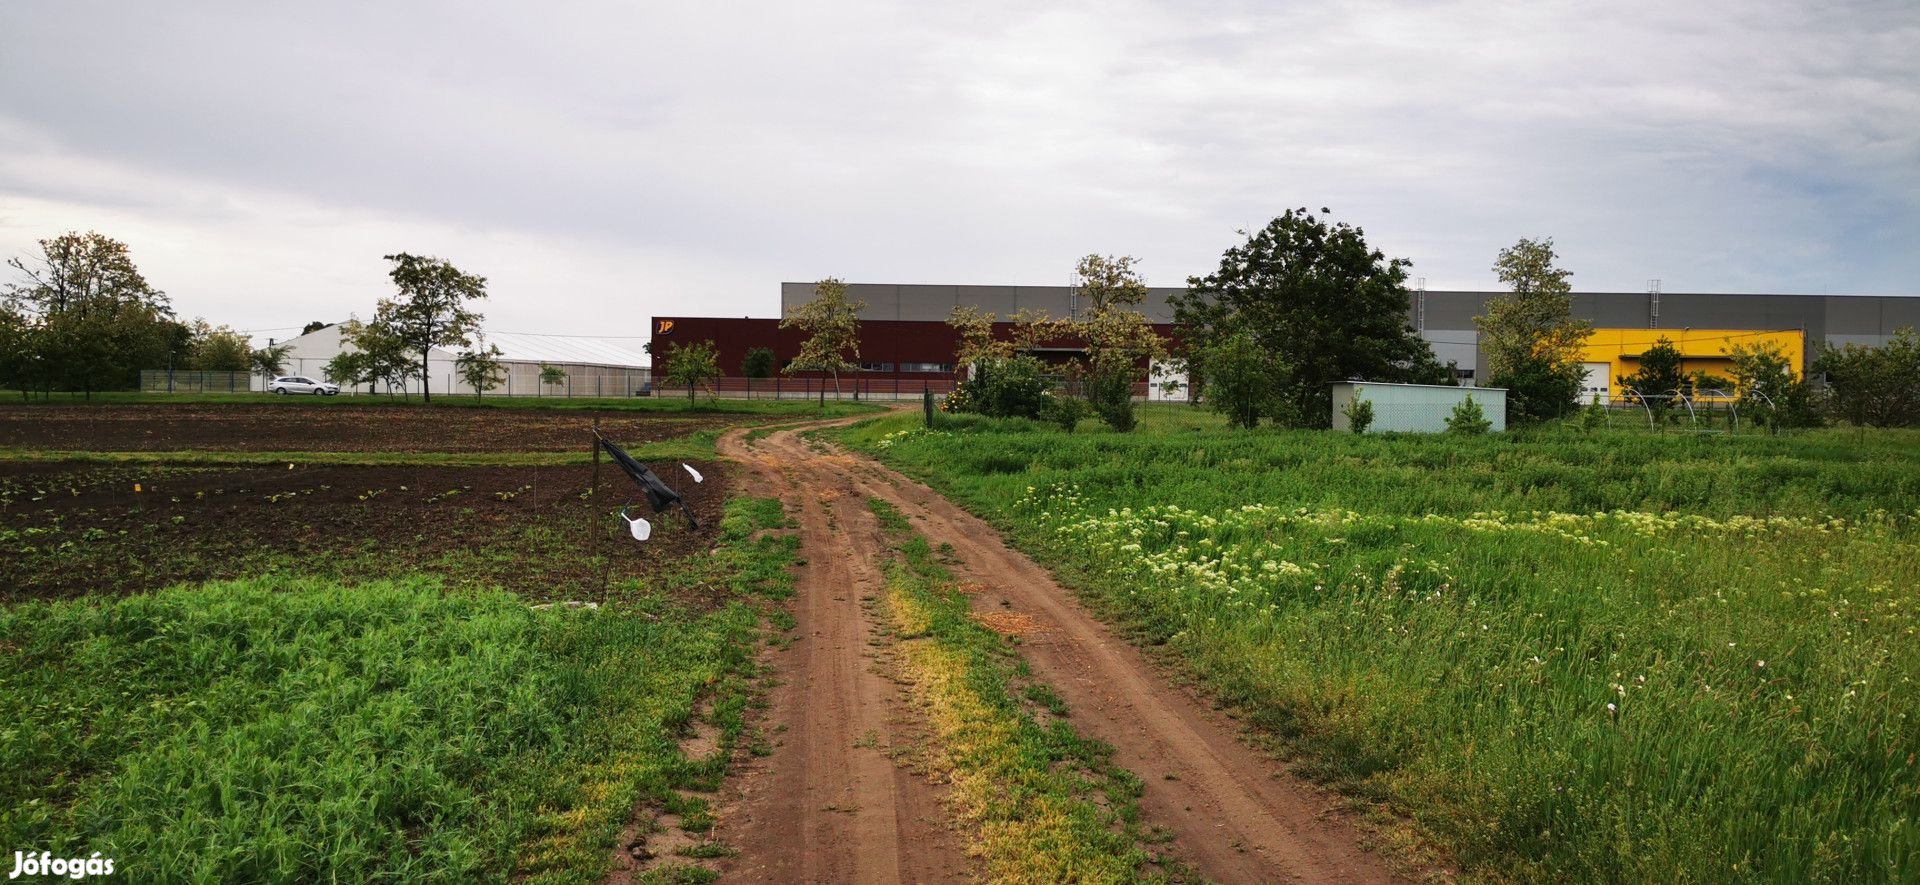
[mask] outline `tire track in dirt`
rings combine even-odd
[[[770,653],[779,676],[763,726],[777,743],[772,753],[737,779],[737,793],[721,811],[719,827],[740,855],[722,866],[724,878],[744,881],[866,883],[965,881],[971,865],[950,828],[938,790],[928,779],[896,765],[886,750],[919,741],[896,685],[875,671],[870,639],[874,628],[861,600],[883,590],[879,553],[885,549],[876,531],[855,531],[873,521],[863,499],[849,497],[844,484],[824,483],[808,472],[789,469],[760,443],[747,444],[744,430],[724,438],[721,451],[755,471],[746,484],[750,494],[780,497],[798,521],[805,565],[798,572],[792,613],[796,622],[790,649]]]
[[[1395,880],[1383,858],[1361,848],[1358,834],[1334,801],[1293,780],[1282,764],[1239,742],[1236,728],[1195,697],[1165,680],[1137,649],[1088,614],[1045,570],[1004,544],[996,530],[933,491],[864,457],[815,450],[797,436],[805,428],[777,432],[748,444],[743,430],[721,438],[721,452],[755,468],[787,499],[812,509],[823,496],[858,503],[872,496],[892,502],[933,545],[950,544],[960,561],[955,575],[978,586],[973,598],[976,611],[1012,614],[1033,625],[1020,649],[1037,676],[1050,684],[1069,705],[1071,722],[1083,734],[1114,746],[1115,762],[1138,775],[1146,788],[1140,804],[1144,821],[1172,832],[1171,853],[1209,879],[1222,882],[1383,882]],[[844,531],[834,547],[822,549],[803,525],[804,553],[812,563],[825,554],[871,563],[888,554],[883,541],[856,547]],[[814,616],[858,618],[858,611],[815,611]],[[821,747],[830,755],[808,761],[830,765],[832,747]]]

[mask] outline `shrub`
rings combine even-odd
[[[1040,419],[1048,408],[1051,398],[1051,383],[1043,374],[1044,365],[1034,357],[1022,355],[1004,359],[981,360],[975,364],[978,370],[976,378],[963,383],[949,399],[950,403],[957,399],[960,404],[950,410],[974,411],[992,417],[1014,417]]]
[[[1120,432],[1130,432],[1138,424],[1132,402],[1133,382],[1131,372],[1113,371],[1095,371],[1090,373],[1085,382],[1086,399],[1092,413],[1114,430]]]
[[[1356,387],[1353,392],[1353,397],[1341,410],[1342,414],[1349,420],[1349,428],[1353,433],[1362,434],[1366,432],[1374,418],[1374,407],[1370,400],[1361,399],[1362,388]]]
[[[1835,411],[1840,417],[1857,426],[1896,427],[1920,425],[1920,340],[1912,327],[1902,327],[1884,346],[1872,347],[1850,344],[1842,348],[1825,350],[1815,361],[1814,368],[1827,375]]]
[[[1455,406],[1446,422],[1447,432],[1456,434],[1469,435],[1486,434],[1491,428],[1491,422],[1485,416],[1483,408],[1469,394],[1463,401]]]
[[[1545,358],[1529,357],[1518,362],[1508,370],[1491,376],[1489,384],[1494,387],[1507,389],[1507,414],[1509,422],[1515,424],[1537,424],[1568,417],[1579,408],[1578,399],[1583,383],[1584,371],[1580,363],[1557,366]]]
[[[1595,394],[1588,405],[1582,410],[1579,426],[1585,432],[1589,434],[1605,425],[1607,420],[1606,407],[1601,402],[1598,394]]]
[[[1087,406],[1080,400],[1070,396],[1049,396],[1047,404],[1040,419],[1054,424],[1067,433],[1075,432],[1078,422],[1087,414]]]

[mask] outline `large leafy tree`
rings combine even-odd
[[[398,290],[397,297],[380,301],[371,325],[382,326],[404,343],[409,352],[418,354],[418,373],[422,383],[423,400],[430,401],[429,354],[433,347],[470,347],[472,335],[484,317],[470,308],[468,303],[486,298],[485,278],[465,273],[447,261],[437,258],[398,253],[384,257],[394,265],[388,274]]]
[[[705,386],[711,391],[722,375],[719,365],[718,351],[713,341],[706,340],[682,346],[677,342],[670,344],[665,355],[664,376],[669,383],[686,385],[690,405],[695,402],[696,385]]]
[[[1556,267],[1552,238],[1522,240],[1500,252],[1492,268],[1509,293],[1487,301],[1486,314],[1476,317],[1480,350],[1487,360],[1490,385],[1508,389],[1507,404],[1510,421],[1521,424],[1564,418],[1575,411],[1584,378],[1583,345],[1592,332],[1592,322],[1573,318],[1569,271]]]
[[[1331,383],[1351,379],[1394,382],[1445,383],[1447,374],[1409,322],[1410,294],[1406,287],[1407,259],[1391,259],[1366,244],[1362,229],[1343,223],[1330,225],[1303,208],[1289,210],[1240,244],[1227,250],[1216,273],[1189,279],[1189,292],[1170,299],[1183,330],[1184,352],[1191,372],[1204,383],[1209,372],[1204,357],[1216,344],[1243,333],[1272,359],[1274,395],[1267,407],[1275,421],[1291,426],[1324,427],[1331,425]]]
[[[840,394],[838,374],[855,369],[859,355],[858,345],[859,312],[867,306],[865,301],[848,301],[846,283],[836,278],[827,278],[815,283],[815,299],[792,309],[792,313],[780,321],[780,329],[796,328],[810,335],[801,345],[800,354],[783,370],[789,373],[801,371],[824,371],[832,376],[836,397]]]
[[[12,361],[31,378],[30,383],[46,391],[56,386],[85,391],[135,385],[139,369],[162,367],[184,342],[183,326],[174,319],[167,295],[151,286],[133,263],[128,245],[95,232],[71,232],[39,241],[39,255],[8,259],[18,278],[0,291],[0,299],[11,313],[20,350]]]

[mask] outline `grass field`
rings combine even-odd
[[[687,804],[676,788],[714,788],[739,730],[760,613],[746,602],[789,593],[792,539],[753,533],[784,525],[778,502],[739,500],[729,507],[719,555],[694,559],[668,580],[729,588],[729,595],[697,610],[630,587],[627,604],[598,610],[531,609],[518,597],[494,590],[451,595],[430,578],[387,580],[348,586],[311,578],[268,578],[177,588],[142,596],[0,607],[0,750],[9,774],[0,784],[0,843],[82,857],[95,850],[119,859],[118,872],[143,881],[488,880],[597,881],[636,801]],[[678,742],[704,700],[720,736],[719,748],[703,758],[682,758]]]
[[[1920,435],[1839,430],[1780,437],[1562,430],[1472,438],[1227,430],[1205,412],[1149,408],[1142,432],[1064,434],[1025,423],[948,418],[940,432],[914,431],[919,416],[891,417],[843,432],[843,438],[926,480],[991,519],[1143,642],[1160,646],[1256,725],[1283,740],[1305,770],[1396,813],[1450,853],[1469,877],[1538,881],[1912,881],[1920,877],[1920,595]]]

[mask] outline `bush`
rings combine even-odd
[[[1491,428],[1491,422],[1485,416],[1483,408],[1469,394],[1463,401],[1455,406],[1446,422],[1447,432],[1464,435],[1478,435],[1487,433]]]
[[[1558,368],[1543,358],[1528,358],[1506,372],[1492,376],[1489,383],[1494,387],[1507,389],[1507,415],[1509,423],[1521,425],[1543,423],[1568,417],[1579,408],[1578,398],[1583,385],[1584,371],[1579,362]]]
[[[1087,413],[1087,406],[1080,400],[1070,396],[1048,396],[1048,403],[1041,416],[1042,419],[1057,426],[1066,433],[1075,432],[1078,423]]]
[[[1353,398],[1347,404],[1342,407],[1342,413],[1349,421],[1349,428],[1353,433],[1362,434],[1366,432],[1374,418],[1374,407],[1370,400],[1361,399],[1361,389],[1356,387],[1353,393]]]
[[[1595,394],[1588,405],[1583,409],[1580,418],[1580,426],[1583,431],[1589,433],[1604,427],[1607,421],[1606,407],[1601,402],[1599,396]]]
[[[1899,427],[1920,425],[1920,340],[1912,327],[1903,327],[1882,347],[1871,347],[1849,344],[1842,348],[1824,350],[1814,363],[1815,370],[1827,374],[1834,410],[1838,415],[1856,426]]]
[[[1051,383],[1043,374],[1044,366],[1038,359],[1024,355],[1003,359],[982,360],[976,363],[977,377],[960,385],[949,399],[949,411],[971,411],[996,418],[1017,417],[1040,420],[1046,413],[1052,400]]]
[[[1132,400],[1133,386],[1132,373],[1128,371],[1097,371],[1090,374],[1085,382],[1087,403],[1093,414],[1114,430],[1120,432],[1129,432],[1137,426],[1137,418],[1134,412]]]

